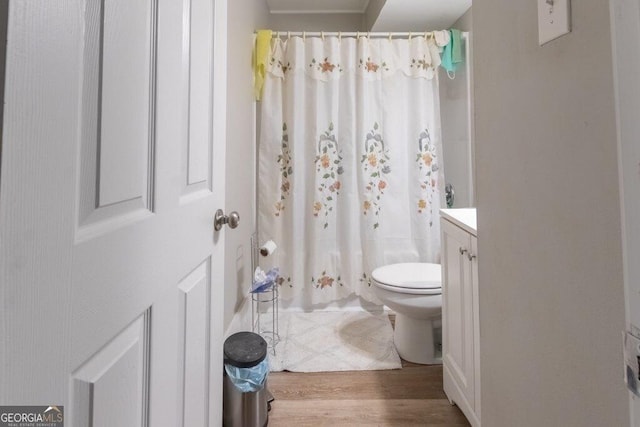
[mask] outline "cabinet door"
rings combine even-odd
[[[470,235],[470,251],[472,255],[470,262],[470,284],[472,291],[473,319],[473,334],[474,338],[473,343],[474,383],[473,392],[475,396],[473,400],[474,410],[477,419],[481,420],[480,375],[480,359],[479,355],[480,347],[479,318],[479,309],[478,264],[478,249],[476,236]]]
[[[473,294],[471,264],[468,255],[471,250],[471,237],[467,232],[447,221],[442,221],[443,236],[442,241],[443,263],[443,362],[459,391],[466,400],[472,410],[474,406],[475,396],[474,381],[474,331]],[[455,402],[460,405],[464,402]]]

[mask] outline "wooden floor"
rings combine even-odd
[[[306,373],[279,372],[269,374],[268,387],[275,398],[269,417],[269,426],[356,426],[360,425],[381,426],[469,426],[468,422],[457,406],[450,405],[442,389],[442,367],[438,365],[429,366],[412,364],[403,361],[403,368],[398,370]]]

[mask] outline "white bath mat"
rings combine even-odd
[[[276,347],[275,355],[270,351],[270,361],[271,371],[313,372],[336,371],[401,369],[401,361],[393,343],[393,329],[386,314],[374,315],[367,312],[343,312],[315,312],[311,313],[281,312],[279,322],[280,341]]]

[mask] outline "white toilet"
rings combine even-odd
[[[396,313],[394,337],[394,342],[399,355],[406,361],[421,364],[438,364],[442,363],[440,347],[437,353],[435,348],[441,346],[441,333],[434,333],[434,329],[441,329],[442,296],[441,281],[441,268],[440,264],[422,263],[402,263],[383,266],[374,270],[371,275],[374,287],[374,292],[382,302]]]

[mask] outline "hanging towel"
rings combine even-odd
[[[258,30],[256,38],[256,44],[254,48],[253,57],[254,85],[254,90],[255,98],[258,102],[261,98],[263,85],[267,67],[268,58],[270,50],[272,34],[272,30]]]
[[[438,47],[441,48],[445,48],[443,47],[450,43],[450,32],[447,30],[443,30],[439,31],[434,31],[434,35],[435,41]]]
[[[462,51],[461,31],[456,29],[451,29],[450,32],[452,41],[454,40],[452,48],[452,59],[454,64],[458,64],[463,62]]]
[[[461,41],[461,32],[455,28],[450,30],[450,39],[449,44],[446,45],[443,52],[442,61],[442,65],[448,73],[456,71],[458,66],[463,60],[462,56]]]

